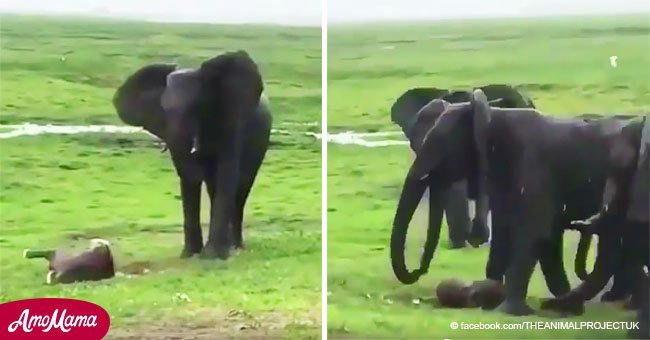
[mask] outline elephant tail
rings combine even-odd
[[[591,233],[586,232],[582,231],[580,235],[580,239],[578,245],[574,262],[574,270],[577,276],[583,281],[587,279],[588,275],[586,268],[587,257],[591,243],[592,237]]]

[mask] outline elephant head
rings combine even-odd
[[[248,118],[244,115],[254,112],[259,103],[263,88],[262,79],[257,66],[245,51],[238,51],[221,54],[204,62],[196,69],[178,69],[176,64],[154,64],[143,67],[130,76],[118,89],[113,98],[113,103],[121,120],[129,125],[140,126],[169,144],[171,139],[175,140],[170,144],[177,145],[181,141],[194,140],[190,145],[196,150],[201,141],[214,140],[213,136],[223,136]],[[208,149],[204,152],[214,152],[215,143],[209,143]],[[187,142],[182,142],[183,148],[187,148]]]
[[[447,89],[429,88],[412,88],[403,93],[393,104],[391,107],[391,120],[399,126],[407,137],[410,135],[410,130],[415,124],[417,118],[416,115],[423,106],[435,99],[440,99],[451,92]]]
[[[441,99],[450,103],[458,103],[469,102],[472,95],[471,91],[459,90],[454,91],[450,90],[431,87],[432,88],[413,88],[406,91],[395,101],[391,107],[391,120],[401,128],[407,138],[411,138],[412,129],[417,121],[417,113],[428,103],[436,99]],[[533,101],[525,95],[510,85],[502,84],[489,84],[478,88],[482,90],[490,102],[491,106],[507,108],[535,108]]]
[[[451,104],[440,100],[432,102],[418,114],[419,118],[416,124],[428,121],[429,115],[437,117],[434,122],[423,134],[416,149],[416,157],[405,179],[393,224],[391,239],[391,259],[393,270],[399,281],[406,284],[411,284],[417,281],[422,274],[426,273],[436,247],[439,235],[440,223],[436,226],[429,224],[429,232],[419,268],[413,272],[409,272],[405,265],[404,250],[408,225],[426,187],[428,184],[432,197],[443,190],[454,182],[466,178],[469,184],[469,196],[477,199],[477,219],[485,223],[487,216],[487,155],[486,150],[487,136],[491,115],[491,110],[487,98],[482,90],[478,89],[473,92],[470,103]]]
[[[171,147],[177,144],[182,145],[183,151],[189,147],[188,140],[192,140],[192,151],[200,155],[215,155],[221,144],[228,142],[239,143],[241,135],[240,130],[249,117],[247,115],[254,113],[259,104],[263,89],[261,76],[256,65],[245,51],[238,51],[220,55],[202,63],[198,69],[180,70],[170,73],[166,80],[167,86],[161,97],[162,106],[168,116],[168,139],[174,139]]]

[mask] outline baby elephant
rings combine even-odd
[[[493,280],[474,281],[471,285],[466,285],[463,281],[456,279],[448,279],[440,282],[436,289],[436,293],[438,300],[442,306],[452,308],[469,308],[480,307],[485,310],[490,310],[496,308],[504,299],[504,287],[501,282]]]
[[[113,259],[108,241],[101,239],[92,239],[90,242],[90,248],[82,253],[75,256],[69,256],[64,254],[59,250],[24,250],[24,258],[46,258],[49,262],[49,271],[46,278],[47,284],[66,283],[71,283],[81,281],[95,281],[113,277],[115,275]]]

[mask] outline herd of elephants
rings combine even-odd
[[[393,274],[404,284],[413,284],[427,271],[438,243],[443,212],[448,223],[451,248],[464,247],[467,242],[475,247],[490,240],[489,255],[485,270],[486,279],[505,283],[505,297],[498,309],[511,315],[527,315],[533,312],[526,302],[528,287],[535,265],[539,261],[548,289],[556,297],[542,302],[542,308],[577,314],[584,312],[584,301],[594,298],[606,285],[610,278],[614,277],[613,287],[601,297],[603,301],[630,299],[625,307],[637,309],[643,337],[648,337],[648,277],[645,270],[649,261],[649,217],[650,124],[649,115],[612,114],[608,115],[586,114],[572,118],[557,118],[540,113],[531,100],[511,86],[497,84],[477,88],[472,91],[455,91],[433,88],[413,88],[401,95],[391,107],[391,120],[400,126],[416,155],[405,179],[394,219],[390,247]],[[413,271],[406,269],[404,250],[408,225],[427,187],[429,194],[429,219],[426,239],[419,268]],[[584,282],[572,290],[563,266],[563,234],[566,229],[580,230],[581,237],[576,256],[575,271]],[[586,274],[586,258],[593,234],[599,237],[596,259],[592,273]],[[468,198],[476,201],[475,218],[469,221]],[[491,211],[491,229],[487,225],[487,211]]]
[[[395,215],[390,243],[390,255],[394,274],[403,284],[412,284],[427,271],[438,243],[442,217],[445,213],[452,248],[465,247],[466,242],[476,247],[489,241],[489,255],[485,269],[485,279],[504,283],[504,298],[498,309],[513,316],[533,313],[526,301],[528,286],[535,266],[539,260],[549,291],[556,297],[543,301],[542,308],[577,314],[584,312],[584,302],[596,296],[614,276],[614,285],[601,299],[608,301],[629,299],[628,307],[636,309],[642,336],[648,332],[648,267],[650,122],[647,115],[586,114],[572,118],[556,118],[540,112],[530,98],[509,85],[487,85],[467,92],[433,88],[413,88],[401,95],[391,108],[391,120],[400,126],[416,156],[406,176]],[[143,128],[164,141],[179,177],[182,201],[184,240],[181,257],[227,258],[233,249],[243,247],[242,224],[245,203],[268,148],[272,121],[260,71],[246,51],[225,53],[205,61],[197,69],[180,69],[174,64],[152,64],[137,70],[117,89],[113,103],[122,122]],[[428,232],[419,268],[413,271],[406,269],[404,251],[408,225],[427,188],[429,209]],[[575,269],[583,282],[572,290],[563,265],[563,233],[567,228],[581,232]],[[204,182],[210,199],[209,235],[204,245],[200,222],[200,195]],[[586,272],[586,259],[592,235],[598,235],[597,255],[592,273]],[[471,220],[467,208],[469,199],[476,201],[476,216]],[[488,211],[492,217],[488,229]]]

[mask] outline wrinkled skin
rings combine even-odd
[[[184,246],[180,257],[188,257],[198,254],[205,258],[228,258],[232,249],[243,247],[242,225],[244,206],[268,147],[272,120],[268,105],[262,94],[263,88],[262,79],[256,64],[245,51],[226,53],[205,61],[196,69],[177,70],[176,65],[156,64],[146,66],[132,74],[116,92],[113,102],[120,118],[127,124],[141,126],[164,141],[168,148],[180,182],[184,221]],[[200,190],[204,182],[210,198],[210,218],[208,239],[204,246],[200,222]]]
[[[434,123],[438,115],[430,115],[426,117],[417,116],[420,110],[434,99],[442,99],[450,103],[469,102],[471,95],[470,91],[456,91],[434,88],[412,88],[403,93],[394,103],[391,108],[391,118],[402,130],[409,141],[413,152],[420,145],[424,134]],[[471,227],[468,207],[467,186],[466,181],[460,181],[453,184],[441,195],[440,200],[444,203],[433,208],[442,210],[434,213],[441,218],[444,210],[449,230],[450,248],[463,248],[468,240],[474,247],[488,241],[489,231],[486,225],[475,219],[476,228]],[[521,94],[514,88],[508,85],[494,84],[481,87],[493,107],[516,108],[535,108],[532,100]]]
[[[402,130],[410,142],[411,150],[416,151],[421,146],[423,138],[444,110],[440,101],[431,102],[435,99],[441,99],[446,102],[455,103],[469,102],[472,94],[467,91],[453,91],[435,88],[413,88],[402,94],[391,107],[391,118]],[[434,228],[440,228],[444,211],[449,229],[451,248],[464,246],[466,239],[475,246],[487,241],[488,233],[486,223],[482,223],[480,214],[471,227],[468,206],[467,181],[462,180],[454,183],[430,201],[430,224]],[[541,262],[545,277],[552,293],[557,296],[568,292],[570,288],[562,262],[562,233],[558,230],[573,229],[581,230],[580,226],[571,225],[572,217],[584,215],[584,209],[579,206],[575,207],[568,206],[554,220],[554,236],[545,248]],[[496,84],[479,87],[485,94],[491,107],[512,108],[535,108],[533,101],[509,85]],[[611,291],[604,294],[602,299],[607,301],[623,299],[629,295],[632,288],[630,276],[639,273],[625,264],[616,275],[615,284]],[[591,231],[581,231],[580,243],[576,252],[575,269],[579,276],[586,277],[586,260],[591,238]],[[437,241],[431,238],[426,252],[422,254],[423,263],[430,263]],[[605,117],[598,114],[585,113],[576,117],[591,122]],[[613,114],[608,117],[620,120],[628,120],[638,116],[624,114]],[[427,272],[425,267],[421,272]],[[556,268],[562,268],[561,272]],[[581,197],[576,199],[582,201]]]
[[[642,268],[649,265],[650,253],[648,243],[650,224],[648,209],[648,197],[650,193],[648,180],[650,165],[649,161],[650,157],[647,147],[650,142],[650,134],[647,130],[642,138],[642,127],[637,123],[624,128],[612,144],[608,160],[608,176],[605,184],[602,206],[599,213],[591,222],[591,226],[600,237],[597,256],[593,271],[581,285],[562,297],[547,300],[542,303],[542,308],[577,314],[584,313],[584,302],[600,290],[615,271],[617,266],[616,257],[636,268],[637,295],[630,298],[632,302],[637,301],[641,303],[640,313],[647,312],[647,278]],[[646,116],[644,129],[649,129],[650,124]],[[647,334],[647,320],[645,324]]]
[[[615,119],[588,121],[580,119],[561,119],[546,117],[533,109],[509,109],[491,108],[481,90],[475,90],[471,103],[451,104],[441,101],[430,106],[443,112],[435,125],[428,131],[405,180],[395,216],[391,241],[391,259],[395,275],[403,283],[414,283],[427,269],[430,261],[422,261],[419,269],[409,273],[404,262],[404,245],[408,224],[426,187],[434,198],[453,183],[463,179],[468,180],[469,198],[489,196],[492,215],[492,243],[486,271],[486,278],[499,281],[505,277],[505,299],[498,309],[512,315],[524,315],[533,312],[525,300],[529,281],[536,263],[540,261],[550,290],[556,295],[562,295],[570,289],[563,267],[561,247],[561,236],[568,221],[558,224],[558,215],[573,220],[586,219],[598,211],[607,174],[604,164],[612,139],[625,124]],[[439,230],[430,232],[424,250],[436,239]],[[561,286],[548,278],[559,276],[564,278]],[[566,216],[568,211],[574,215]]]

